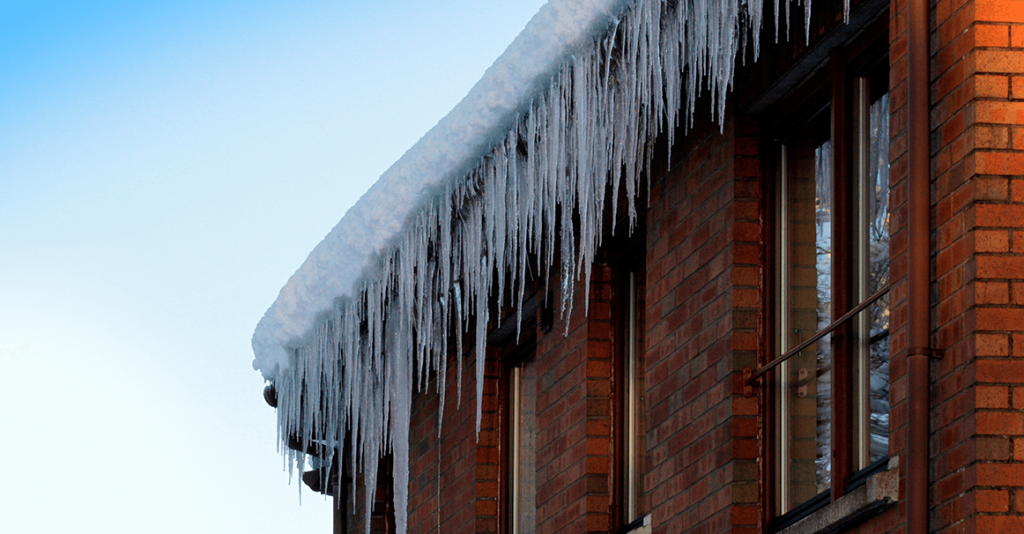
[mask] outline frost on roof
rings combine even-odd
[[[289,354],[304,342],[316,323],[317,316],[330,310],[335,298],[352,294],[353,286],[373,256],[380,254],[400,229],[410,211],[421,203],[439,183],[462,176],[488,152],[510,128],[516,112],[523,112],[540,89],[548,83],[554,70],[576,48],[590,41],[591,34],[605,32],[614,15],[621,10],[624,0],[564,0],[550,2],[541,9],[462,101],[382,175],[317,246],[289,280],[257,326],[252,342],[255,356],[252,366],[272,381],[281,370],[289,367]]]
[[[713,110],[721,124],[741,43],[757,44],[762,24],[763,0],[631,0],[556,0],[545,6],[463,102],[402,157],[341,220],[287,284],[254,333],[255,366],[276,384],[279,437],[291,468],[305,469],[306,454],[286,448],[289,441],[327,445],[328,453],[351,459],[346,473],[361,476],[366,495],[374,495],[378,461],[385,451],[393,453],[396,531],[405,533],[409,475],[409,431],[413,392],[436,386],[443,407],[450,340],[461,355],[463,334],[472,330],[476,360],[474,399],[479,430],[488,317],[498,298],[522,309],[528,261],[543,281],[557,269],[563,312],[571,302],[576,281],[589,279],[592,260],[601,240],[604,211],[623,193],[631,227],[636,218],[634,202],[643,170],[649,167],[654,139],[664,131],[672,147],[675,126],[690,119],[701,87],[711,92]],[[462,358],[451,358],[460,380]],[[779,0],[789,14],[789,0]]]

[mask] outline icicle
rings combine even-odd
[[[803,5],[805,13],[805,41],[808,46],[810,43],[811,17],[811,0],[804,0]]]
[[[453,299],[456,305],[457,312],[454,317],[455,321],[456,353],[453,358],[457,361],[457,376],[456,380],[457,396],[457,406],[461,406],[462,376],[462,370],[463,348],[462,341],[463,327],[462,329],[463,305],[459,281],[456,281],[453,286]]]
[[[410,336],[402,330],[403,321],[395,319],[392,314],[390,324],[398,323],[399,327],[393,329],[389,336],[390,346],[387,352],[386,397],[392,406],[389,431],[387,435],[393,454],[393,469],[396,528],[397,532],[405,532],[407,524],[407,510],[409,483],[409,435],[413,389],[411,379],[412,361],[409,357],[409,346]],[[396,313],[403,313],[399,308]]]
[[[774,42],[778,44],[779,29],[780,11],[779,7],[781,2],[787,2],[790,0],[774,0]],[[787,25],[788,28],[788,22]]]
[[[791,11],[791,4],[793,0],[785,0],[785,8],[786,30],[786,35],[788,39],[790,33]],[[782,1],[784,0],[777,0]]]

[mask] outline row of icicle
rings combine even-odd
[[[446,365],[455,364],[461,388],[461,357],[448,358],[450,337],[456,354],[462,355],[462,334],[474,328],[476,375],[476,419],[479,432],[488,318],[499,296],[511,295],[513,307],[521,309],[529,260],[544,281],[557,257],[563,314],[570,304],[576,279],[588,279],[595,252],[600,245],[605,206],[613,207],[624,186],[630,231],[636,219],[635,201],[642,172],[651,163],[653,139],[664,130],[671,140],[679,120],[690,121],[700,90],[709,90],[719,123],[724,122],[726,94],[731,87],[736,59],[745,43],[752,43],[756,60],[764,0],[637,0],[588,49],[580,50],[553,76],[547,90],[536,97],[528,112],[517,118],[504,140],[467,176],[446,185],[408,219],[395,247],[379,258],[375,275],[361,279],[354,297],[339,299],[306,345],[297,350],[289,370],[277,378],[279,440],[284,445],[295,436],[305,445],[316,441],[350,463],[342,468],[349,474],[360,473],[365,484],[364,519],[367,533],[380,457],[393,453],[396,531],[406,532],[409,477],[409,436],[412,396],[432,381],[440,396],[439,411],[444,407]],[[289,466],[305,470],[306,455],[283,446]],[[784,1],[787,20],[791,0]],[[809,0],[801,0],[809,14]]]

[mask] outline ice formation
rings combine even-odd
[[[315,249],[262,318],[253,337],[254,364],[278,391],[278,430],[282,445],[294,436],[304,444],[319,442],[347,449],[348,471],[363,475],[367,496],[374,493],[379,457],[393,453],[396,527],[399,533],[406,532],[410,417],[413,394],[431,381],[444,398],[449,335],[461,346],[462,333],[475,330],[477,422],[479,430],[486,328],[496,295],[521,305],[529,258],[543,279],[556,267],[562,288],[562,312],[572,301],[573,280],[588,279],[594,254],[600,243],[604,210],[624,193],[632,228],[640,176],[652,157],[652,139],[664,131],[671,138],[678,123],[690,121],[701,89],[711,91],[715,114],[721,124],[737,56],[745,43],[757,43],[762,24],[763,0],[554,0],[545,6],[460,104],[388,170]],[[304,470],[306,455],[285,448],[288,464]],[[787,25],[791,0],[776,0],[786,8]],[[811,0],[797,0],[809,13]]]

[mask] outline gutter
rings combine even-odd
[[[908,125],[908,261],[907,272],[908,310],[908,345],[907,352],[908,386],[907,461],[906,483],[907,501],[906,534],[924,534],[928,532],[929,397],[929,375],[930,293],[929,284],[930,198],[929,29],[928,25],[929,11],[928,0],[909,0],[907,17],[908,75],[907,85]]]

